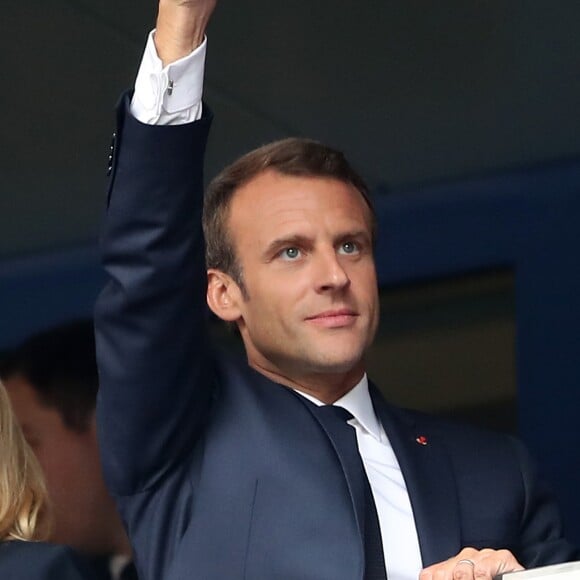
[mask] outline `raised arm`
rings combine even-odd
[[[188,55],[201,44],[204,38],[206,28],[215,7],[216,0],[160,0],[155,36],[155,43],[158,54],[164,66],[176,61]]]
[[[108,281],[98,299],[95,313],[100,384],[98,410],[100,442],[106,478],[113,493],[125,495],[146,489],[158,481],[190,452],[209,404],[211,382],[206,330],[205,286],[206,282],[201,225],[204,151],[210,120],[207,110],[197,122],[170,127],[145,125],[130,114],[130,98],[126,95],[119,107],[116,137],[109,180],[109,194],[101,250]],[[215,0],[185,2],[162,0],[159,6],[158,28],[154,36],[157,52],[165,65],[190,53],[202,40]]]

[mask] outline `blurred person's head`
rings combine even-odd
[[[57,327],[33,336],[7,355],[0,366],[0,374],[25,437],[37,457],[45,476],[53,519],[50,540],[56,543],[66,544],[86,553],[97,555],[129,552],[128,542],[113,502],[104,484],[96,435],[95,410],[98,384],[93,327],[91,320],[82,320]]]
[[[46,500],[46,490],[40,467],[34,455],[26,442],[14,415],[4,386],[0,382],[0,541],[15,540],[43,540],[47,530],[46,512],[44,508]]]

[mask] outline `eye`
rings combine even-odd
[[[283,259],[288,261],[292,261],[297,259],[301,256],[301,252],[299,248],[295,247],[288,247],[281,251],[279,255]]]
[[[352,241],[346,241],[342,243],[341,244],[339,248],[339,253],[345,254],[349,255],[357,253],[359,250],[359,246],[356,242]]]

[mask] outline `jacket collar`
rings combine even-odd
[[[374,409],[373,405],[369,392],[369,384],[366,372],[359,383],[338,400],[332,404],[342,407],[351,413],[361,427],[379,441],[381,440],[382,430]],[[306,393],[296,390],[295,392],[308,400],[318,406],[325,405],[320,400]]]
[[[446,559],[460,551],[460,523],[456,482],[453,473],[453,467],[442,440],[426,419],[422,421],[419,414],[413,414],[387,404],[375,386],[371,384],[369,389],[375,411],[385,430],[398,460],[408,490],[417,529],[423,565],[427,566]]]

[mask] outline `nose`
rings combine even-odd
[[[344,289],[350,285],[350,279],[346,270],[334,248],[324,252],[319,255],[319,259],[315,263],[315,273],[316,287],[318,292],[330,292]]]

